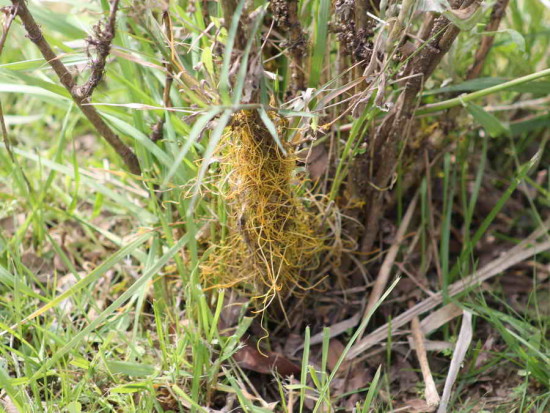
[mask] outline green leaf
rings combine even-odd
[[[147,383],[141,383],[137,382],[139,383],[129,383],[110,389],[109,393],[116,394],[125,394],[141,392],[142,391],[147,390],[148,386]]]
[[[140,246],[151,237],[151,233],[146,233],[138,237],[132,242],[127,245],[123,248],[119,250],[108,258],[85,277],[81,279],[67,290],[51,300],[49,302],[20,321],[13,328],[15,328],[43,314],[49,310],[59,305],[62,301],[71,297],[78,291],[82,289],[91,283],[96,281],[108,270]]]
[[[23,278],[19,277],[19,280],[16,279],[16,275],[11,274],[6,268],[0,264],[0,285],[3,285],[10,289],[14,289],[16,288],[21,292],[31,297],[40,299],[42,297],[21,281]],[[5,289],[4,292],[5,295]]]
[[[13,380],[10,376],[4,369],[0,364],[0,386],[5,392],[11,402],[17,410],[19,412],[24,412],[23,407],[21,407],[27,403],[21,400],[20,393],[15,390]],[[2,398],[5,400],[5,396]]]
[[[17,77],[24,79],[26,84],[20,84],[14,83],[13,77],[8,78],[8,82],[4,83],[5,82],[0,83],[0,92],[7,93],[17,93],[25,95],[29,95],[39,97],[44,97],[69,102],[70,98],[67,92],[64,88],[39,79],[35,79],[32,81],[25,79],[26,75],[18,72]],[[6,78],[0,74],[1,78]]]
[[[392,284],[387,289],[384,293],[371,309],[365,314],[359,326],[354,333],[338,359],[325,385],[320,389],[318,398],[312,413],[317,413],[321,407],[324,398],[328,391],[331,384],[352,347],[363,333],[371,318],[378,308],[386,299],[397,284],[401,278],[396,278]]]
[[[275,124],[272,121],[267,113],[264,108],[260,108],[258,111],[261,119],[264,124],[275,141],[283,154],[284,155],[286,156],[287,152],[283,146],[278,134]]]
[[[509,34],[511,38],[511,40],[517,47],[521,52],[525,52],[526,50],[526,46],[524,37],[518,31],[511,29],[502,30]]]
[[[516,136],[538,130],[546,128],[550,128],[550,112],[542,115],[530,118],[527,120],[514,123],[510,125],[512,136]]]
[[[491,114],[487,112],[480,106],[471,103],[467,103],[466,107],[468,111],[474,118],[486,131],[491,137],[497,137],[503,135],[510,135],[511,133],[509,127],[505,126],[498,118]]]
[[[145,147],[149,153],[152,153],[162,164],[168,168],[173,165],[173,161],[170,156],[152,141],[147,135],[128,123],[116,117],[100,112],[104,118],[108,120],[114,128],[119,132],[134,139]]]
[[[216,126],[211,134],[209,142],[205,152],[201,167],[198,174],[194,191],[189,208],[188,214],[191,215],[198,198],[202,183],[219,142],[223,135],[223,131],[229,122],[232,113],[231,110],[225,110],[219,119]]]
[[[170,167],[168,172],[164,178],[163,185],[166,185],[177,172],[181,163],[193,145],[205,130],[208,123],[219,113],[219,109],[215,108],[207,112],[197,119],[187,137],[184,145],[177,155],[173,163]]]
[[[107,361],[106,363],[107,367],[112,374],[122,374],[133,377],[144,377],[149,376],[155,373],[155,368],[150,365],[140,363],[114,360],[116,361]]]
[[[69,403],[66,408],[68,413],[81,413],[82,411],[82,404],[77,401],[73,401]]]
[[[36,20],[43,29],[51,30],[59,33],[73,40],[86,38],[87,34],[86,32],[68,20],[74,20],[71,14],[55,12],[45,7],[36,7],[36,3],[34,3],[31,11]],[[45,33],[46,37],[49,33]]]
[[[446,10],[441,14],[444,16],[462,31],[466,31],[470,30],[480,21],[483,16],[483,11],[484,7],[477,4],[473,4],[468,7],[464,9],[450,9]]]
[[[240,344],[240,339],[246,332],[250,326],[253,320],[253,317],[244,317],[239,323],[235,332],[228,340],[226,344],[224,345],[221,353],[220,358],[223,361],[227,359],[233,355],[237,350]]]
[[[12,62],[5,63],[0,65],[0,69],[6,69],[12,71],[23,71],[42,70],[46,72],[50,70],[50,66],[46,64],[44,58],[40,58],[36,59],[32,59],[20,61]],[[66,67],[70,67],[75,66],[86,64],[88,60],[85,55],[80,55],[76,54],[76,55],[61,56],[58,58]]]
[[[156,222],[158,218],[153,214],[147,210],[135,204],[131,199],[117,191],[110,188],[88,174],[86,176],[82,174],[80,177],[81,182],[86,185],[116,202],[119,205],[126,208],[139,218],[142,224]],[[21,150],[17,148],[12,148],[13,152],[28,159],[41,164],[49,169],[62,173],[75,180],[75,172],[73,168],[69,167],[39,156],[37,154]],[[3,142],[0,142],[0,148],[5,147]]]
[[[46,374],[51,367],[62,357],[70,351],[76,349],[81,341],[88,335],[106,321],[108,317],[121,307],[124,303],[130,299],[135,292],[149,282],[154,275],[158,274],[159,270],[178,252],[180,251],[189,240],[190,236],[186,234],[171,248],[162,256],[121,295],[115,300],[86,327],[73,336],[64,346],[56,351],[32,376],[31,380],[36,380]],[[136,248],[135,242],[124,249],[128,249],[128,247]],[[144,240],[141,236],[138,241],[142,242]],[[121,249],[114,255],[120,255]],[[148,239],[151,234],[146,234]],[[64,292],[61,296],[65,296]]]
[[[361,413],[367,413],[370,411],[370,407],[374,398],[378,386],[379,378],[380,380],[381,369],[382,365],[380,365],[377,370],[374,377],[369,386],[369,388],[364,404],[362,408]]]
[[[213,58],[212,51],[210,47],[207,47],[203,49],[201,59],[204,64],[207,71],[214,79],[215,74],[214,71]]]
[[[311,67],[309,81],[309,86],[314,88],[318,86],[323,68],[323,64],[327,49],[328,23],[330,19],[329,15],[330,5],[330,0],[320,0],[318,8],[318,17],[316,21],[313,51],[311,59]]]
[[[244,0],[240,0],[233,15],[226,43],[224,54],[224,58],[221,70],[219,85],[218,86],[221,97],[224,104],[231,104],[231,99],[229,93],[230,84],[229,79],[229,73],[231,62],[231,57],[239,22],[245,2]]]
[[[487,77],[483,78],[479,78],[465,81],[461,83],[431,90],[423,92],[423,95],[426,96],[443,93],[460,92],[469,92],[476,91],[499,85],[508,81],[509,79],[498,77]],[[550,82],[546,81],[537,81],[510,87],[508,90],[521,93],[550,94]]]

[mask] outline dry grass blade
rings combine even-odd
[[[19,413],[20,411],[16,405],[13,402],[9,395],[5,395],[4,397],[0,399],[0,403],[5,411],[7,413]]]
[[[448,290],[449,297],[452,297],[489,279],[511,267],[528,259],[537,254],[550,250],[550,241],[530,245],[530,237],[512,249],[499,258],[492,261],[480,270],[465,278],[452,284]],[[408,323],[416,316],[418,316],[434,308],[443,302],[443,294],[439,292],[432,297],[426,299],[392,320],[391,325],[391,335],[395,334],[399,329]],[[347,357],[351,359],[358,356],[363,352],[374,345],[384,340],[387,336],[390,325],[384,324],[355,345],[349,353]]]
[[[333,338],[345,332],[351,328],[354,328],[361,321],[361,317],[359,312],[352,317],[334,324],[329,327],[329,337]],[[311,345],[321,344],[323,341],[324,333],[320,332],[312,336],[310,340]],[[304,347],[302,343],[301,345],[297,347],[296,351],[300,350]]]
[[[442,326],[458,316],[462,315],[463,311],[460,307],[453,303],[450,303],[430,314],[426,317],[420,323],[420,327],[422,334],[426,335]]]
[[[426,350],[424,343],[424,336],[420,328],[420,323],[418,317],[414,317],[411,322],[411,329],[416,351],[425,385],[425,396],[427,404],[434,407],[439,404],[440,398],[435,385],[428,361]]]
[[[364,315],[368,314],[375,304],[378,301],[387,285],[391,272],[392,267],[394,263],[413,215],[416,209],[416,205],[418,200],[418,194],[416,194],[410,203],[395,237],[395,239],[387,254],[381,267],[370,295],[367,306],[365,310]]]
[[[472,325],[472,315],[469,311],[464,311],[462,324],[451,362],[445,384],[441,400],[437,413],[446,413],[448,404],[451,395],[451,391],[459,372],[461,366],[471,342],[473,334]]]

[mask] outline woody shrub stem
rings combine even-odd
[[[121,140],[105,122],[100,116],[94,107],[86,104],[88,97],[80,95],[76,90],[75,85],[75,80],[64,64],[60,61],[51,47],[44,37],[41,30],[28,9],[24,0],[12,0],[13,5],[17,8],[17,15],[20,17],[29,38],[38,47],[44,58],[54,71],[63,85],[69,93],[76,104],[98,132],[114,149],[123,160],[132,174],[141,175],[141,169],[137,157],[129,147],[121,141]]]

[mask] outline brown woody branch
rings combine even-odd
[[[304,70],[304,59],[307,52],[307,37],[300,23],[298,15],[298,0],[277,0],[269,2],[273,16],[278,27],[288,32],[287,50],[290,54],[290,65],[292,73],[292,92],[296,93],[297,91],[304,90],[306,86],[306,82]]]
[[[369,9],[368,0],[356,0],[354,3],[355,28],[355,36],[364,36],[366,32],[367,20],[367,12]]]
[[[487,34],[482,37],[479,48],[476,52],[473,65],[470,68],[466,77],[468,80],[477,78],[481,72],[487,56],[494,42],[494,34]],[[510,0],[497,0],[493,7],[493,9],[488,23],[485,28],[485,32],[491,33],[497,31],[504,14]]]
[[[458,35],[460,30],[442,15],[434,20],[428,42],[408,64],[405,70],[410,76],[400,97],[392,110],[378,128],[371,143],[371,150],[364,155],[368,158],[358,159],[361,168],[366,168],[376,171],[370,182],[365,195],[367,202],[365,209],[365,232],[361,245],[361,252],[369,252],[373,247],[379,228],[379,221],[383,212],[383,197],[386,189],[390,183],[397,164],[399,146],[407,135],[413,118],[418,94],[422,87],[423,82],[431,75]],[[466,0],[459,6],[457,1],[452,2],[455,8],[465,8],[471,5],[474,1]]]
[[[73,100],[103,138],[110,144],[123,160],[132,174],[141,175],[141,169],[137,158],[130,148],[124,144],[121,140],[104,121],[93,106],[85,104],[88,99],[75,92],[75,80],[64,64],[59,59],[49,44],[45,39],[40,29],[26,5],[24,0],[12,0],[13,5],[18,8],[17,13],[23,23],[29,39],[38,47],[44,58],[52,68],[65,88],[70,94]]]
[[[488,54],[493,44],[494,38],[493,32],[497,31],[500,24],[505,14],[505,10],[510,0],[498,0],[494,5],[489,20],[483,31],[490,33],[482,37],[480,44],[475,54],[474,61],[467,73],[466,78],[470,80],[478,77],[480,74]],[[412,187],[417,184],[422,175],[421,172],[426,166],[420,151],[426,151],[426,147],[409,155],[413,161],[409,171],[405,177],[403,187],[406,188]],[[457,117],[462,109],[461,107],[454,107],[448,111],[446,115],[442,120],[442,125],[441,136],[446,133],[455,129],[456,121]],[[426,16],[424,24],[421,30],[422,35],[417,36],[422,40],[426,40],[430,34],[427,28],[431,28],[435,19],[435,13],[430,13]],[[431,149],[439,153],[443,153],[445,146],[445,140],[440,138],[430,144]],[[392,202],[395,202],[395,197],[392,197]],[[460,95],[458,93],[454,96]]]
[[[111,9],[109,17],[106,21],[100,20],[93,28],[93,34],[87,40],[88,45],[87,50],[87,54],[91,62],[91,73],[87,82],[80,86],[74,86],[74,94],[84,99],[90,97],[93,91],[102,80],[105,69],[106,61],[110,53],[111,45],[115,35],[116,15],[118,8],[119,0],[114,0]],[[97,58],[93,58],[90,49],[95,49]]]

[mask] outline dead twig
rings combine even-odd
[[[431,407],[438,406],[440,399],[430,368],[424,343],[424,336],[421,331],[419,318],[416,316],[411,321],[411,328],[412,336],[415,346],[416,351],[425,385],[425,393],[426,403]]]
[[[505,14],[505,11],[509,3],[509,0],[497,0],[493,7],[489,22],[485,27],[484,31],[490,33],[483,36],[481,40],[480,45],[476,52],[473,64],[468,71],[466,78],[469,80],[477,78],[481,72],[487,56],[491,48],[494,41],[494,33],[498,28]]]
[[[418,192],[410,203],[395,237],[395,240],[389,250],[380,269],[369,297],[367,305],[363,316],[366,317],[379,300],[385,290],[390,277],[392,268],[410,223],[413,215],[416,209],[416,205],[418,200]]]
[[[24,0],[12,0],[13,5],[17,8],[17,14],[23,23],[29,39],[36,44],[47,63],[51,66],[62,84],[70,94],[73,100],[91,123],[99,134],[109,143],[123,160],[132,174],[141,175],[141,169],[137,157],[128,146],[124,144],[120,138],[113,131],[100,116],[96,110],[92,105],[87,105],[86,99],[75,93],[75,80],[64,64],[60,60],[44,37],[41,30],[26,5]]]
[[[452,284],[448,289],[448,296],[453,297],[467,290],[476,286],[515,265],[538,254],[550,250],[550,241],[541,242],[533,244],[533,236],[531,236],[504,254],[499,258],[494,260],[478,271],[467,277]],[[431,297],[429,297],[392,320],[391,325],[385,324],[374,331],[353,346],[347,356],[348,359],[353,359],[371,347],[384,340],[388,335],[388,330],[393,336],[397,333],[399,329],[411,321],[413,317],[418,316],[434,308],[443,302],[443,295],[441,291]],[[541,236],[538,230],[534,235],[537,234],[537,238]]]
[[[423,319],[420,324],[420,328],[423,335],[427,335],[441,327],[449,322],[453,319],[463,314],[463,309],[454,303],[450,303],[431,313]]]
[[[464,310],[462,323],[461,327],[449,369],[439,407],[436,413],[445,413],[451,396],[451,391],[458,375],[460,369],[472,340],[473,335],[472,326],[472,313]]]
[[[87,40],[88,46],[86,51],[90,61],[91,73],[89,79],[83,85],[74,87],[74,94],[82,99],[86,99],[90,97],[94,90],[102,80],[105,69],[106,60],[110,53],[111,45],[113,39],[115,35],[116,15],[118,8],[119,0],[114,0],[111,6],[109,18],[105,21],[101,20],[92,28],[93,34]],[[96,58],[94,59],[90,50],[93,48],[96,52]]]

